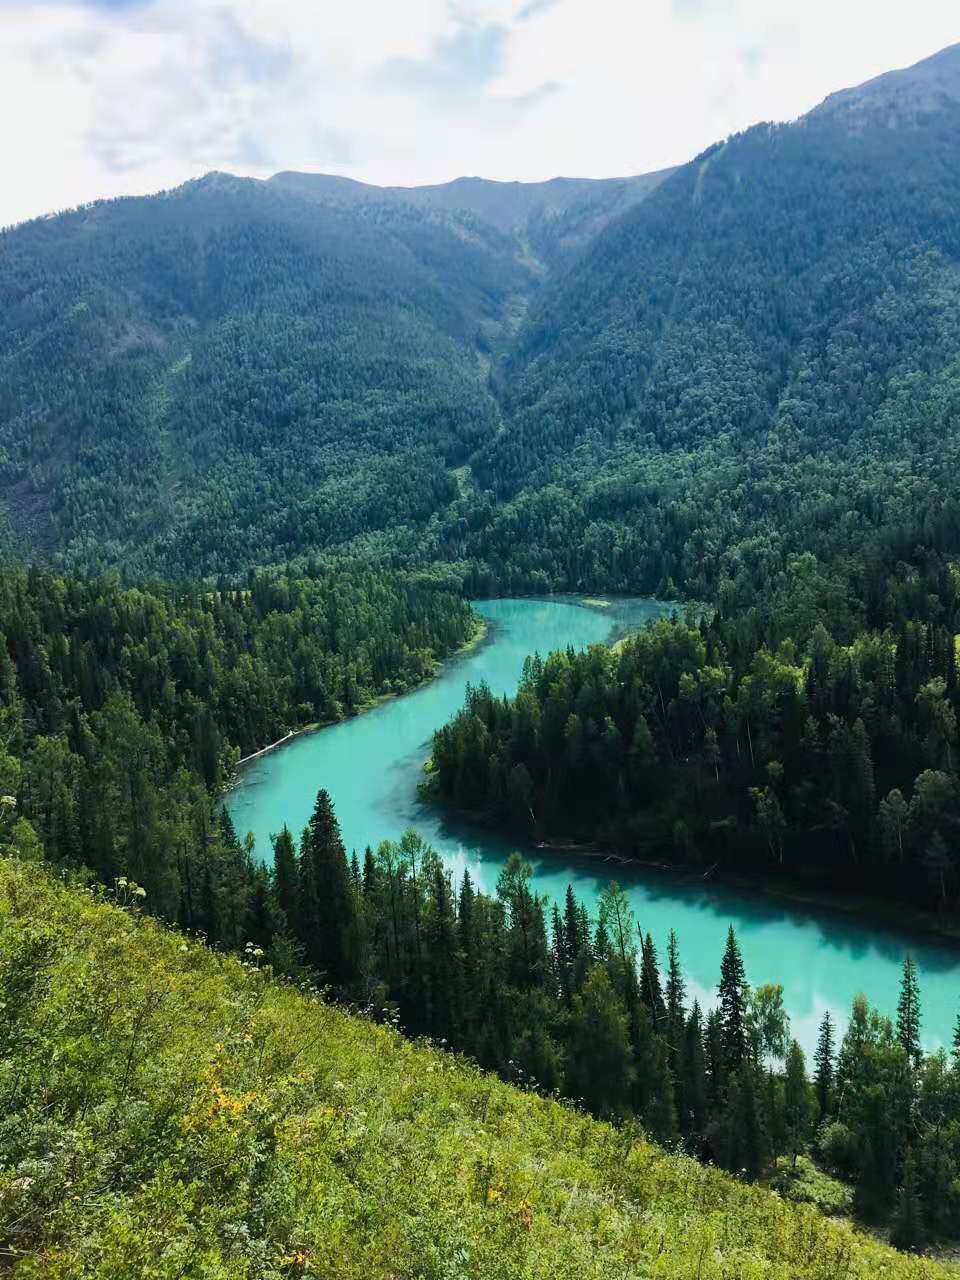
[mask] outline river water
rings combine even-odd
[[[466,683],[485,681],[496,694],[514,692],[527,654],[606,641],[667,609],[655,601],[618,599],[592,604],[564,599],[512,599],[481,602],[476,606],[488,622],[488,637],[476,650],[450,660],[432,683],[353,719],[297,739],[245,767],[240,784],[225,801],[238,833],[254,832],[258,857],[271,859],[269,836],[285,823],[299,837],[320,786],[330,791],[348,849],[362,850],[415,825],[458,877],[467,866],[478,885],[492,892],[509,851],[519,845],[443,813],[419,800],[417,789],[433,731],[462,706]],[[690,991],[711,1003],[728,924],[736,929],[751,982],[781,982],[795,1035],[810,1053],[825,1008],[844,1026],[853,995],[861,990],[882,1011],[894,1014],[903,955],[909,950],[917,961],[921,980],[924,1040],[928,1045],[949,1044],[960,1003],[960,950],[893,933],[842,915],[790,906],[717,884],[635,869],[599,859],[520,847],[534,865],[536,890],[560,900],[569,882],[592,909],[604,882],[614,878],[627,889],[639,923],[652,933],[663,959],[668,931],[675,928]]]

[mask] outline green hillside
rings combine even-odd
[[[345,541],[360,533],[423,524],[457,492],[452,472],[497,428],[500,413],[486,386],[488,356],[533,280],[509,239],[469,219],[398,206],[372,205],[353,210],[318,204],[279,187],[213,174],[156,197],[106,201],[0,234],[0,500],[23,551],[65,552],[72,564],[91,568],[121,560],[130,572],[162,568],[167,574],[232,572]]]
[[[485,519],[449,524],[450,554],[484,561],[495,578],[516,587],[543,581],[716,598],[725,582],[761,561],[768,581],[797,552],[811,551],[825,564],[873,543],[876,555],[902,556],[933,537],[958,549],[953,487],[958,465],[957,399],[960,394],[960,239],[955,211],[960,194],[960,59],[955,48],[884,81],[885,88],[839,95],[795,124],[761,124],[708,149],[596,237],[570,269],[542,290],[514,347],[504,401],[505,428],[482,447],[473,467],[477,488],[498,494]]]
[[[303,1276],[356,1278],[533,1277],[648,1277],[711,1280],[895,1280],[947,1274],[932,1263],[900,1255],[819,1215],[546,1100],[516,1091],[463,1062],[270,980],[251,966],[205,949],[132,910],[124,913],[89,890],[70,889],[29,865],[0,862],[0,1087],[5,1104],[0,1122],[0,1255],[5,1272],[19,1280],[135,1276],[265,1280]]]
[[[63,558],[72,567],[198,575],[232,574],[327,549],[408,564],[447,560],[474,590],[635,590],[713,600],[758,560],[765,591],[799,553],[833,566],[867,547],[872,559],[902,559],[920,542],[960,548],[953,482],[960,460],[956,409],[960,388],[960,178],[960,60],[956,49],[839,95],[790,125],[763,124],[718,143],[680,169],[643,178],[518,184],[468,178],[430,188],[378,188],[331,176],[285,173],[266,183],[216,174],[154,197],[103,202],[0,233],[0,510],[21,553]],[[861,574],[845,572],[842,593],[855,594]]]

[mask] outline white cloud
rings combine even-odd
[[[916,60],[960,38],[955,0],[920,0],[910,7],[890,0],[499,0],[221,0],[91,0],[61,3],[0,0],[0,111],[5,122],[0,224],[104,195],[155,190],[218,167],[262,177],[279,168],[324,169],[387,184],[442,181],[466,172],[501,178],[540,179],[560,173],[594,176],[640,172],[685,160],[717,138],[759,120],[794,117],[835,89]]]

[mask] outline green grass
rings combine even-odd
[[[306,1276],[343,1280],[459,1280],[464,1277],[726,1280],[895,1280],[946,1275],[934,1264],[898,1255],[848,1227],[654,1146],[556,1103],[514,1090],[462,1061],[342,1011],[105,901],[94,891],[66,887],[39,869],[0,859],[0,1268],[18,1279],[79,1277],[250,1280]]]

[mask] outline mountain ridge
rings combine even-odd
[[[907,67],[888,71],[852,87],[833,92],[808,115],[813,116],[836,114],[854,123],[870,116],[884,120],[890,127],[916,119],[936,109],[945,102],[960,102],[960,41],[939,51]]]

